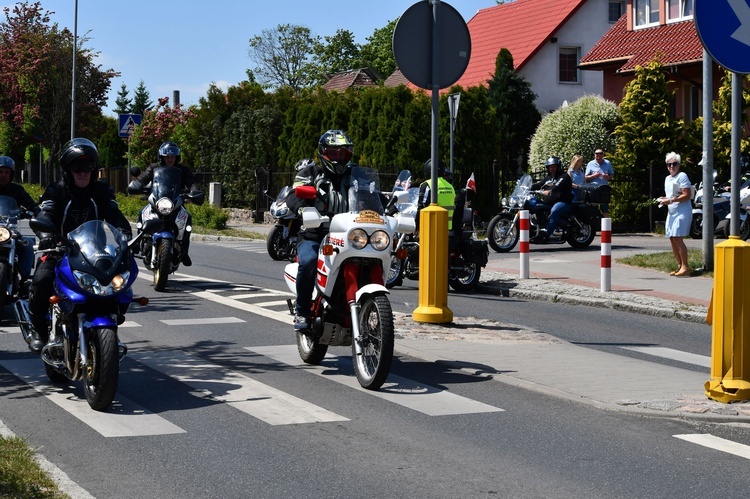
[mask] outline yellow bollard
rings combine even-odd
[[[448,271],[448,211],[436,204],[432,204],[422,210],[420,214],[419,284],[419,306],[413,311],[413,321],[427,323],[451,323],[454,315],[447,305]]]
[[[745,315],[744,304],[750,300],[750,282],[746,278],[750,269],[750,244],[743,241],[737,236],[730,236],[729,240],[715,246],[715,261],[714,284],[707,322],[712,325],[711,379],[704,384],[707,398],[726,403],[750,399],[750,314]]]

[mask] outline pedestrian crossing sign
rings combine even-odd
[[[133,132],[135,127],[141,124],[142,115],[138,114],[119,114],[119,136],[129,138]]]

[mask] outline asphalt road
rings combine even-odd
[[[403,355],[396,357],[389,382],[380,393],[358,389],[352,370],[349,349],[336,348],[320,368],[300,365],[285,301],[290,295],[280,277],[285,263],[270,261],[263,241],[194,243],[191,247],[194,266],[180,271],[165,294],[152,291],[149,273],[143,272],[135,291],[152,299],[148,307],[133,306],[119,335],[131,350],[123,362],[116,404],[107,414],[89,410],[80,386],[53,386],[47,381],[40,361],[28,352],[6,308],[0,335],[0,421],[21,436],[80,487],[74,495],[101,497],[482,497],[740,497],[750,485],[746,457],[693,443],[706,438],[721,438],[742,446],[750,445],[750,433],[745,427],[636,416],[603,410],[502,384],[489,377]],[[608,310],[517,300],[483,294],[464,296],[449,294],[451,309],[516,324],[599,349],[633,355],[617,345],[628,342],[658,344],[688,351],[705,351],[705,326]],[[416,304],[416,287],[408,284],[391,295],[394,311],[410,312]]]

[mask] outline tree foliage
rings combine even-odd
[[[496,128],[499,140],[499,166],[503,171],[515,172],[519,166],[523,167],[526,154],[533,133],[539,123],[540,115],[534,103],[536,96],[531,89],[531,85],[515,70],[512,55],[507,49],[503,47],[497,55],[494,76],[488,83],[488,98],[495,110],[496,118]]]
[[[133,102],[129,112],[135,114],[143,115],[147,111],[153,109],[153,103],[150,98],[150,94],[146,88],[143,80],[141,80],[135,90],[134,95]]]
[[[290,87],[297,94],[301,89],[311,85],[314,81],[310,66],[319,37],[312,35],[310,29],[304,26],[287,24],[280,24],[274,29],[264,29],[261,34],[249,39],[249,56],[258,65],[253,71],[259,78],[261,83],[268,87]]]
[[[392,45],[393,34],[398,19],[387,22],[386,27],[375,29],[372,35],[366,38],[367,42],[361,48],[361,57],[364,63],[363,65],[372,67],[385,79],[396,70],[397,66],[393,52]]]
[[[181,147],[182,161],[187,164],[192,164],[189,146],[181,140],[181,135],[186,133],[183,128],[187,126],[189,120],[194,117],[194,112],[190,110],[184,110],[179,106],[175,108],[168,106],[169,99],[165,97],[159,99],[156,107],[143,113],[141,125],[136,127],[130,138],[131,158],[132,164],[142,167],[147,166],[158,158],[158,146],[165,141],[173,140]]]
[[[559,156],[566,167],[573,154],[582,154],[586,163],[594,158],[593,151],[598,147],[610,153],[616,149],[616,140],[613,132],[620,122],[620,117],[617,105],[598,96],[591,95],[582,97],[565,107],[560,108],[544,117],[539,124],[531,141],[529,156],[529,163],[533,171],[544,171],[545,160],[551,155]]]
[[[115,101],[116,108],[113,110],[117,114],[126,114],[131,112],[132,106],[132,100],[129,96],[129,92],[125,83],[122,83],[120,89],[117,94],[117,97]]]
[[[675,92],[668,89],[668,81],[658,57],[643,66],[637,66],[635,79],[628,83],[625,96],[619,106],[622,122],[615,130],[618,138],[616,153],[612,159],[617,181],[613,183],[614,208],[610,211],[621,226],[643,227],[647,225],[647,200],[663,194],[663,180],[666,175],[664,159],[667,152],[675,151],[683,155],[683,170],[689,170],[689,150],[683,150],[683,121],[672,117],[670,108]]]
[[[722,83],[718,91],[718,97],[713,103],[714,118],[713,127],[714,167],[722,178],[730,178],[731,174],[730,164],[731,154],[731,103],[732,97],[731,72],[723,70]],[[748,119],[747,111],[750,107],[750,89],[746,86],[750,78],[746,75],[741,77],[742,81],[741,117],[740,121],[742,132],[740,148],[743,153],[750,153],[750,139],[747,135]]]
[[[310,67],[310,73],[317,85],[323,85],[331,75],[341,72],[362,67],[363,63],[361,55],[360,45],[355,42],[353,32],[346,30],[340,29],[332,36],[324,36],[324,42],[315,42],[314,51],[314,57]]]
[[[34,135],[44,137],[46,146],[51,152],[51,157],[56,158],[61,145],[70,139],[72,71],[74,41],[72,33],[66,29],[60,30],[56,24],[50,24],[49,12],[43,10],[40,2],[32,3],[24,2],[4,9],[5,19],[0,25],[0,106],[3,120],[9,128],[5,130],[12,138],[17,150],[34,143]],[[94,63],[97,54],[85,47],[88,38],[80,37],[76,52],[76,135],[81,136],[95,134],[101,126],[101,111],[105,104],[111,80],[116,74],[113,69],[104,70]]]

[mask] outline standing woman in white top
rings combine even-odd
[[[665,180],[665,196],[659,199],[660,205],[668,207],[668,213],[665,225],[666,237],[670,239],[672,250],[677,261],[678,267],[677,271],[670,272],[670,275],[681,277],[689,277],[691,273],[688,263],[687,249],[683,239],[688,235],[692,217],[691,192],[691,184],[686,174],[680,171],[681,161],[680,155],[674,152],[669,152],[666,156],[666,163],[669,173]]]

